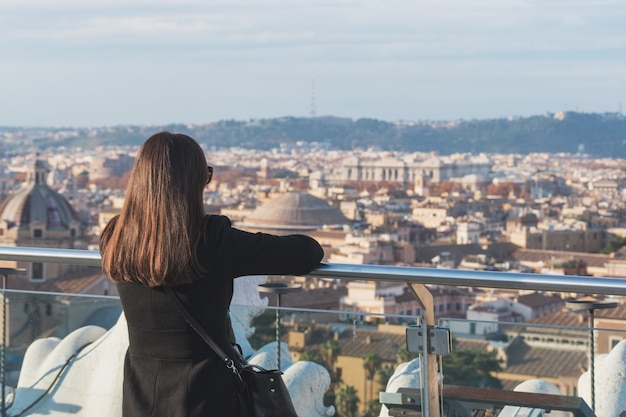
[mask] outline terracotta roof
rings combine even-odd
[[[340,298],[347,295],[347,288],[342,286],[337,288],[318,288],[314,289],[297,291],[288,293],[281,296],[281,307],[294,308],[320,308],[338,310]],[[268,298],[268,306],[276,306],[276,295],[271,293],[260,293],[260,296]]]
[[[555,326],[568,326],[586,328],[588,314],[583,312],[568,311],[565,307],[562,311],[541,316],[530,321],[528,323]],[[603,318],[621,320],[626,320],[626,304],[620,303],[614,308],[593,310],[596,318]]]
[[[384,333],[376,330],[367,330],[357,329],[354,334],[351,332],[344,332],[338,340],[341,350],[341,354],[345,356],[357,357],[361,357],[370,352],[375,352],[385,361],[390,361],[395,362],[397,359],[397,354],[399,350],[406,347],[406,336],[403,334]]]
[[[356,357],[362,357],[366,354],[372,352],[378,354],[383,361],[396,363],[398,351],[406,347],[406,334],[390,333],[375,330],[361,329],[358,328],[353,331],[346,329],[340,332],[337,341],[340,347],[341,356]],[[312,338],[311,342],[307,344],[307,349],[316,350],[320,350],[324,342],[329,338],[327,332],[318,330]]]
[[[531,307],[538,307],[546,305],[557,304],[564,303],[564,301],[560,296],[556,295],[551,295],[549,296],[542,293],[537,292],[529,294],[521,295],[517,297],[517,302],[526,306]]]
[[[48,279],[42,282],[33,281],[22,275],[9,275],[7,278],[7,288],[15,290],[32,291],[55,292],[74,294],[78,294],[82,293],[94,283],[101,279],[108,279],[103,274],[101,268],[97,267],[83,267],[55,279]]]
[[[474,349],[487,350],[490,344],[490,341],[482,339],[457,338],[456,338],[453,338],[453,342],[452,349],[454,351],[473,350]]]
[[[518,339],[511,344],[507,350],[508,362],[504,372],[522,375],[527,375],[534,378],[557,378],[561,376],[580,375],[587,366],[588,358],[587,360],[588,353],[583,350],[576,350],[538,347],[528,345],[522,339]]]
[[[622,247],[613,253],[614,260],[622,260],[626,259],[626,246],[624,246]]]
[[[453,258],[456,266],[460,263],[463,258],[469,255],[485,254],[497,259],[501,259],[505,260],[510,258],[511,253],[520,248],[510,243],[495,243],[488,246],[487,249],[483,249],[481,245],[476,244],[458,245],[437,245],[421,246],[416,248],[416,262],[421,262],[429,264],[432,258],[444,252],[449,252]]]
[[[501,373],[514,374],[531,378],[557,378],[562,376],[581,375],[587,364],[587,350],[548,348],[527,345],[523,339],[517,338],[506,350],[508,362]],[[463,350],[476,349],[487,350],[491,342],[482,340],[456,338],[453,345],[453,350]],[[513,389],[520,381],[508,381],[503,379],[504,389]]]
[[[610,255],[581,252],[576,252],[532,249],[523,249],[521,248],[514,251],[511,255],[513,259],[523,262],[549,262],[556,258],[557,259],[571,258],[583,260],[587,266],[600,268],[605,266],[606,262],[612,259]]]
[[[626,320],[626,304],[618,304],[615,308],[603,309],[598,310],[594,310],[594,314],[596,318],[616,319],[619,320]]]
[[[562,311],[544,315],[536,318],[528,322],[532,324],[537,324],[564,327],[562,326],[581,327],[586,327],[586,315],[569,311],[564,310]]]

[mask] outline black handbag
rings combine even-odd
[[[242,356],[237,356],[233,359],[227,355],[212,339],[204,329],[193,317],[185,307],[175,293],[168,286],[162,286],[173,301],[179,311],[188,323],[217,354],[236,379],[240,387],[240,394],[244,400],[242,404],[247,411],[245,415],[252,417],[298,417],[287,389],[282,378],[282,371],[277,369],[267,370],[260,366],[247,363]]]

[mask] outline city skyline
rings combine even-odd
[[[368,117],[389,120],[445,120],[535,115],[564,110],[591,112],[620,111],[626,95],[626,31],[622,23],[626,17],[625,1],[574,2],[561,0],[547,1],[420,1],[396,0],[387,2],[346,0],[338,2],[269,0],[259,4],[248,0],[228,1],[95,1],[84,4],[66,1],[10,0],[0,4],[0,47],[4,51],[0,74],[5,82],[0,85],[0,126],[99,126],[133,124],[203,123],[227,119],[241,120],[287,116],[328,115],[353,118]]]

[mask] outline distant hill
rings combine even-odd
[[[42,134],[37,141],[38,147],[55,146],[80,146],[88,149],[100,145],[139,145],[151,134],[160,130],[171,130],[189,134],[200,142],[209,146],[226,147],[238,146],[256,149],[268,149],[276,147],[283,143],[308,142],[326,142],[332,147],[347,150],[355,148],[376,147],[385,150],[410,151],[435,151],[441,154],[449,154],[457,152],[515,153],[526,154],[536,152],[559,153],[575,153],[584,147],[584,152],[594,157],[626,157],[626,118],[620,113],[588,113],[567,112],[562,113],[505,119],[468,120],[428,122],[430,121],[394,123],[372,119],[350,119],[326,116],[310,118],[287,117],[246,121],[229,120],[197,125],[183,125],[175,124],[145,127],[137,126],[121,126],[93,129],[76,129],[79,133],[74,137],[64,137]],[[0,127],[0,133],[6,130]]]

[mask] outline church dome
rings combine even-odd
[[[289,192],[275,197],[258,207],[248,216],[244,220],[242,224],[248,227],[273,229],[278,230],[311,230],[318,229],[328,226],[335,226],[348,224],[349,220],[342,214],[340,210],[332,206],[322,199],[307,193]]]
[[[77,213],[65,198],[47,185],[46,178],[48,171],[43,161],[36,160],[34,167],[27,174],[27,179],[22,188],[7,197],[0,205],[0,221],[6,222],[9,228],[17,227],[18,230],[29,230],[31,223],[36,222],[42,224],[47,231],[66,231],[77,228],[79,221]]]

